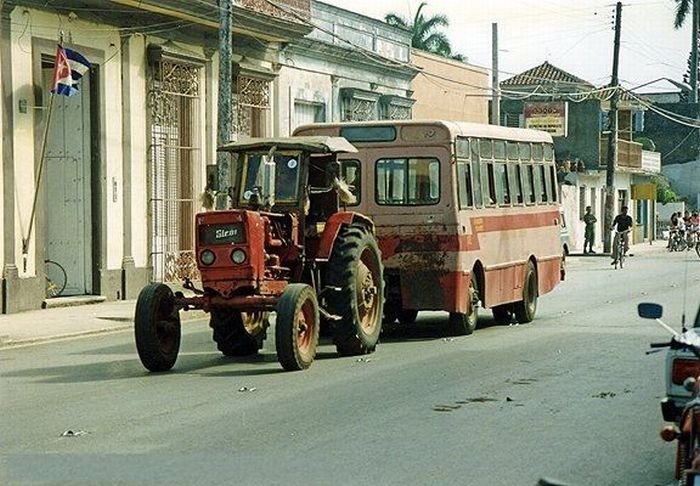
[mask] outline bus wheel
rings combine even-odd
[[[479,295],[478,286],[475,275],[472,271],[472,275],[468,292],[469,304],[469,309],[467,313],[460,313],[456,312],[450,313],[449,320],[449,326],[452,333],[456,335],[469,335],[473,333],[476,328],[478,319]]]
[[[384,304],[384,291],[383,268],[380,251],[373,235],[366,227],[359,225],[351,225],[342,229],[335,244],[327,269],[327,284],[331,287],[337,287],[339,290],[330,294],[328,298],[328,307],[331,312],[341,317],[335,324],[334,343],[339,354],[344,355],[353,355],[369,353],[375,350],[382,327],[382,315]]]
[[[537,307],[538,291],[537,272],[532,262],[528,262],[523,288],[523,300],[514,304],[515,317],[519,323],[529,323],[534,319]]]

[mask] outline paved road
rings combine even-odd
[[[634,256],[623,271],[613,271],[605,258],[570,259],[568,279],[555,292],[540,299],[537,321],[524,326],[494,326],[486,314],[482,322],[487,326],[470,337],[444,338],[439,329],[445,314],[421,313],[418,325],[399,335],[386,336],[376,353],[364,358],[337,358],[331,345],[323,344],[317,361],[307,372],[283,373],[269,347],[257,359],[235,360],[220,358],[204,321],[189,322],[184,332],[182,352],[173,373],[148,375],[137,360],[130,331],[0,351],[0,484],[305,484],[376,484],[534,485],[540,476],[560,478],[572,485],[667,485],[672,479],[673,447],[657,439],[661,420],[658,404],[663,388],[663,354],[645,355],[648,343],[666,337],[661,327],[635,317],[636,302],[652,299],[665,305],[669,323],[679,322],[684,300],[696,307],[700,297],[700,260],[694,255],[651,253]]]

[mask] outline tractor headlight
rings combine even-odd
[[[215,253],[211,250],[207,249],[200,253],[200,261],[203,265],[208,266],[212,265],[216,259]]]
[[[246,260],[246,253],[241,249],[236,249],[231,252],[231,260],[236,264],[241,264],[245,262]]]

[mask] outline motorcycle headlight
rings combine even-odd
[[[241,249],[236,249],[231,252],[231,260],[236,264],[241,264],[245,262],[246,260],[246,253]]]
[[[212,265],[216,259],[214,252],[208,249],[206,249],[200,253],[200,261],[203,265],[208,266]]]

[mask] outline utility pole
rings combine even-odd
[[[231,133],[231,95],[232,73],[231,59],[232,55],[232,33],[231,29],[232,17],[232,0],[219,0],[220,23],[219,28],[219,72],[218,95],[217,136],[217,147],[230,141]],[[230,185],[231,177],[230,156],[224,153],[217,152],[217,173],[218,193],[225,195],[221,198],[217,196],[216,207],[220,209],[226,208],[227,194]]]
[[[496,125],[500,125],[500,95],[499,78],[498,55],[498,23],[492,23],[492,89],[491,124]]]
[[[612,225],[614,206],[615,189],[614,185],[615,179],[615,169],[617,157],[618,133],[618,119],[617,106],[619,95],[619,83],[618,74],[622,7],[622,2],[617,2],[616,7],[614,47],[611,86],[614,91],[610,100],[609,123],[609,129],[607,149],[606,193],[603,236],[603,247],[605,254],[611,252],[611,234],[610,229]]]
[[[692,37],[690,74],[689,79],[691,87],[691,93],[689,99],[690,103],[698,103],[698,34],[700,10],[700,0],[693,0],[692,7]]]

